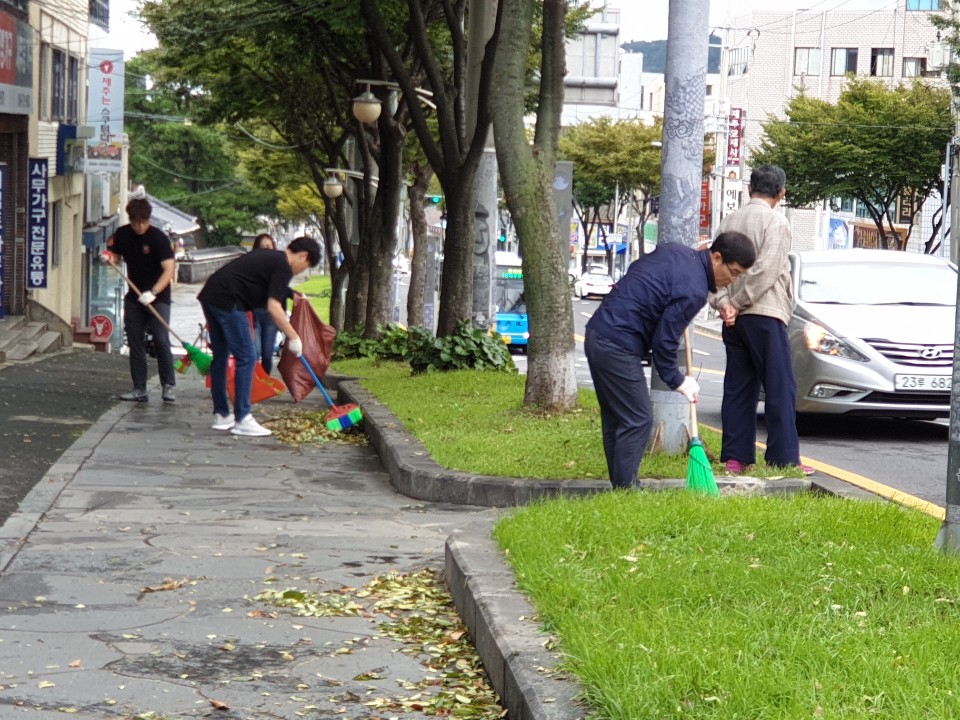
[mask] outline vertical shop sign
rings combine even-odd
[[[89,53],[87,124],[96,128],[96,135],[87,142],[87,152],[83,170],[87,173],[122,172],[122,140],[124,128],[124,98],[125,68],[122,50],[111,50],[90,48]]]
[[[48,270],[49,226],[48,193],[48,160],[44,158],[28,158],[28,258],[27,285],[28,289],[47,289]]]
[[[710,200],[710,183],[709,179],[704,179],[701,184],[701,188],[699,212],[699,227],[701,231],[709,232],[710,228],[711,209]]]
[[[726,164],[727,168],[740,168],[742,160],[742,144],[745,116],[744,110],[740,108],[731,107],[728,122],[728,131]]]

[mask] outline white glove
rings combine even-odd
[[[152,291],[148,290],[140,294],[139,298],[139,302],[146,306],[151,304],[156,300],[156,295]]]
[[[115,261],[112,253],[108,251],[102,251],[99,256],[100,261],[106,264],[111,264]]]
[[[301,357],[303,352],[303,348],[302,341],[298,338],[294,338],[292,339],[288,339],[285,345],[285,347],[297,357]]]
[[[685,396],[690,403],[697,403],[697,396],[700,390],[700,387],[696,380],[692,377],[687,376],[676,390]]]

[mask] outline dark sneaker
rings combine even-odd
[[[162,390],[162,400],[168,403],[172,403],[176,402],[176,398],[174,392],[174,385],[163,385]]]
[[[127,393],[120,395],[119,398],[124,401],[137,402],[147,402],[149,398],[145,390],[135,389]]]

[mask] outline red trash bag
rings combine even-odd
[[[329,368],[336,331],[333,327],[325,324],[317,315],[307,298],[302,293],[295,293],[290,322],[303,343],[303,355],[318,377],[322,377]],[[307,369],[298,358],[287,350],[285,345],[278,363],[278,370],[295,402],[300,402],[315,388],[315,384]]]
[[[267,374],[260,363],[256,361],[251,388],[251,403],[255,404],[279,395],[286,389],[282,381]],[[235,359],[232,355],[228,358],[227,375],[227,391],[231,402],[235,402]],[[209,373],[206,377],[206,387],[211,388],[211,378]]]

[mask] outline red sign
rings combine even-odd
[[[709,179],[702,180],[701,189],[699,215],[699,225],[701,229],[709,230],[710,226],[710,184]]]
[[[741,108],[736,108],[732,107],[729,114],[728,125],[727,157],[726,162],[726,166],[740,167],[742,159],[742,144],[745,116],[745,111]]]
[[[113,332],[113,322],[107,315],[95,315],[90,318],[90,326],[92,331],[91,335],[92,339],[104,341],[110,338]]]

